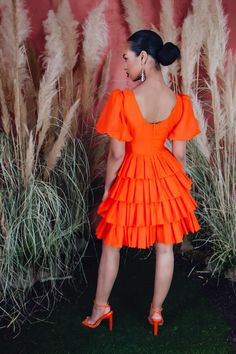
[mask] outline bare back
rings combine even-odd
[[[138,87],[133,90],[137,102],[139,106],[140,111],[143,117],[147,122],[152,123],[156,123],[165,120],[170,114],[174,107],[176,103],[176,94],[170,89],[165,85],[160,86],[158,89],[153,89],[153,87],[149,87],[142,85],[142,87]]]

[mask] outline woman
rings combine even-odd
[[[109,97],[101,114],[96,124],[96,130],[101,133],[107,134],[111,137],[108,157],[104,196],[97,211],[102,217],[96,229],[96,236],[103,241],[102,253],[99,266],[97,289],[91,316],[87,316],[82,323],[87,326],[93,328],[100,324],[103,319],[108,319],[112,331],[112,317],[113,313],[108,303],[108,299],[118,272],[120,256],[120,250],[122,246],[146,249],[154,245],[156,254],[156,261],[154,291],[149,313],[148,320],[154,327],[154,335],[158,334],[158,325],[165,323],[161,313],[163,303],[169,290],[173,276],[174,264],[173,244],[182,242],[184,235],[198,231],[200,226],[194,214],[197,204],[190,193],[191,181],[184,171],[186,156],[186,142],[201,132],[193,112],[190,97],[184,94],[175,94],[165,83],[162,76],[160,64],[168,66],[181,56],[177,46],[169,42],[164,45],[160,36],[151,30],[139,30],[131,35],[128,39],[123,57],[126,63],[125,70],[129,78],[133,81],[141,80],[141,84],[133,90],[129,89],[114,89]],[[166,138],[172,141],[172,152],[164,146]]]

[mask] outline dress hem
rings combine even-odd
[[[152,243],[146,245],[148,246],[144,247],[142,247],[136,244],[131,244],[127,242],[123,242],[120,244],[116,244],[112,242],[109,242],[106,238],[101,235],[95,235],[97,239],[102,240],[104,241],[105,245],[114,247],[119,248],[126,247],[131,248],[144,249],[148,249],[154,246],[155,242],[160,243],[167,245],[172,245],[179,244],[183,243],[184,240],[183,240],[185,236],[186,236],[190,233],[194,234],[194,233],[198,232],[201,228],[199,224],[198,228],[197,226],[194,231],[190,231],[183,233],[181,239],[179,239],[174,242],[162,242],[162,240],[156,240]]]

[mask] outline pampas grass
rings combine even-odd
[[[104,13],[105,8],[107,5],[107,0],[102,0],[99,5],[94,8],[90,13],[84,22],[83,27],[84,38],[82,52],[82,61],[81,72],[83,85],[83,89],[81,93],[82,114],[87,115],[94,103],[93,99],[95,91],[95,80],[96,78],[95,71],[101,60],[101,56],[106,48],[108,43],[108,28],[105,20]]]
[[[199,60],[200,50],[203,44],[203,37],[206,32],[206,23],[199,23],[199,13],[193,14],[190,13],[184,20],[181,35],[181,44],[180,48],[181,52],[181,68],[182,86],[182,90],[187,94],[189,94],[192,88],[190,84],[194,84],[195,72],[199,73]],[[205,7],[204,11],[207,11],[207,2],[208,1],[204,2]],[[190,37],[190,33],[192,34]]]
[[[59,24],[56,15],[53,10],[49,10],[47,19],[43,23],[44,29],[46,36],[45,50],[43,62],[46,67],[51,61],[55,64],[57,69],[54,71],[58,71],[58,77],[62,75],[64,71],[65,65],[65,44],[62,38],[62,29]],[[55,62],[54,59],[56,56],[57,60]]]
[[[69,133],[69,130],[71,126],[72,121],[75,117],[75,114],[77,110],[79,104],[79,100],[77,100],[72,106],[68,112],[66,116],[60,131],[60,133],[51,150],[47,156],[46,157],[47,168],[52,169],[56,168],[55,167],[57,162],[61,155],[61,151],[65,143],[66,137]]]
[[[5,132],[9,137],[10,134],[10,115],[7,108],[4,91],[3,90],[1,78],[0,79],[0,99],[2,115],[2,120],[3,128]]]
[[[173,0],[166,0],[161,2],[160,23],[160,35],[162,38],[164,43],[167,42],[172,42],[176,44],[177,45],[179,45],[179,42],[180,28],[175,25],[174,16],[174,4]],[[173,88],[175,92],[179,91],[178,81],[178,77],[180,68],[180,64],[178,60],[169,66],[164,69],[166,71],[165,75],[169,75],[172,77],[169,79],[164,81],[166,82],[170,82],[173,84]]]
[[[2,313],[2,325],[20,326],[27,318],[27,303],[29,295],[37,297],[39,302],[49,298],[47,283],[50,283],[51,292],[55,300],[60,286],[65,279],[70,279],[77,264],[83,273],[81,262],[90,236],[87,199],[91,183],[97,177],[104,176],[104,157],[107,140],[96,134],[93,127],[100,108],[99,104],[105,96],[110,71],[111,53],[105,58],[100,82],[96,85],[96,73],[108,44],[108,30],[104,15],[107,2],[103,1],[92,10],[82,26],[83,34],[82,52],[78,53],[79,23],[74,19],[67,0],[59,1],[55,10],[50,10],[44,25],[46,38],[42,76],[28,39],[30,28],[23,2],[19,0],[11,1],[1,0],[1,10],[4,14],[0,28],[0,104],[3,130],[0,134],[0,166],[1,176],[0,191],[1,275],[0,285],[3,296],[0,306]],[[206,261],[206,267],[213,275],[231,270],[235,262],[235,244],[236,152],[235,131],[236,83],[235,57],[227,48],[227,21],[220,1],[192,1],[192,7],[181,28],[176,28],[173,17],[173,3],[169,0],[161,3],[161,28],[149,27],[164,36],[165,41],[173,41],[181,47],[181,62],[169,68],[162,68],[166,81],[177,91],[189,94],[192,100],[195,114],[201,128],[201,134],[188,143],[186,169],[193,181],[193,193],[200,207],[195,211],[203,228],[192,240],[196,247],[207,247],[211,252]],[[140,8],[136,3],[122,1],[129,28],[144,28]],[[42,295],[37,294],[34,285],[38,281],[42,286]],[[214,58],[219,48],[218,42],[222,48],[218,58]],[[133,3],[136,12],[131,13]]]
[[[86,151],[80,139],[73,139],[70,133],[72,128],[73,122],[77,120],[81,97],[76,98],[78,90],[78,81],[73,79],[73,72],[77,59],[77,22],[73,18],[68,1],[63,1],[58,8],[58,14],[50,10],[44,24],[46,38],[44,54],[42,60],[43,72],[40,78],[40,69],[35,59],[33,50],[28,40],[30,26],[24,2],[20,0],[1,0],[2,21],[0,27],[0,71],[1,75],[0,88],[0,107],[3,130],[0,134],[0,170],[1,174],[0,193],[0,239],[1,257],[0,268],[1,272],[0,287],[1,296],[0,305],[1,327],[12,326],[14,330],[22,325],[33,313],[28,313],[27,304],[29,300],[38,308],[42,302],[47,304],[49,310],[52,305],[51,299],[57,300],[61,285],[66,280],[71,279],[75,268],[79,263],[83,273],[81,262],[90,236],[89,223],[87,215],[87,195],[90,187],[89,168]],[[33,287],[39,281],[41,286]],[[70,43],[66,42],[71,35]],[[68,43],[70,51],[66,50]]]
[[[67,0],[62,0],[59,5],[57,9],[57,19],[59,24],[62,29],[62,33],[61,33],[63,41],[66,45],[66,49],[64,52],[65,61],[66,69],[71,70],[73,69],[75,65],[78,58],[78,54],[77,49],[79,38],[79,34],[77,30],[78,28],[79,22],[74,19],[71,9]]]
[[[28,145],[26,153],[25,169],[25,173],[24,180],[25,186],[27,186],[29,182],[30,177],[33,175],[34,160],[35,146],[33,139],[33,134],[31,130],[30,133]]]
[[[124,9],[124,18],[128,24],[129,26],[130,32],[132,33],[138,30],[142,29],[146,27],[143,16],[141,7],[140,6],[136,0],[122,0],[122,5]]]
[[[204,233],[200,234],[200,238],[192,238],[198,247],[207,246],[211,253],[206,259],[206,268],[213,276],[228,272],[234,266],[236,258],[236,242],[235,233],[236,227],[234,194],[236,177],[236,124],[235,109],[233,104],[233,96],[235,77],[235,70],[231,64],[236,61],[231,52],[226,49],[228,38],[227,18],[224,14],[221,1],[205,1],[204,4],[194,1],[193,13],[188,15],[192,17],[191,25],[192,33],[196,32],[196,36],[191,36],[195,55],[187,54],[185,64],[190,63],[191,70],[185,71],[183,85],[190,92],[195,108],[199,107],[197,115],[201,123],[203,113],[208,115],[208,124],[202,124],[201,143],[195,139],[189,146],[188,154],[189,172],[194,182],[196,188],[195,193],[199,206],[197,213],[201,222]],[[202,30],[199,37],[199,25],[202,21],[202,11],[209,16],[203,16],[205,23],[201,25]],[[187,46],[183,46],[182,50],[188,52]],[[204,78],[199,68],[204,68]],[[190,58],[196,58],[191,63]],[[201,7],[205,5],[205,12]],[[188,17],[184,23],[188,24]],[[228,60],[228,66],[225,65]]]
[[[228,28],[221,1],[207,1],[201,2],[194,0],[192,4],[192,12],[189,12],[184,20],[181,31],[181,71],[178,80],[182,82],[181,91],[190,95],[192,100],[195,114],[199,122],[201,133],[188,144],[186,169],[193,181],[194,189],[193,193],[198,202],[196,213],[203,229],[197,234],[201,237],[192,237],[192,242],[199,247],[207,246],[211,253],[206,259],[206,267],[212,276],[228,271],[234,265],[236,257],[235,238],[235,205],[234,194],[236,177],[235,172],[236,155],[235,151],[236,141],[235,109],[233,102],[233,95],[235,79],[234,59],[231,51],[227,51]],[[169,32],[169,26],[165,31]],[[228,66],[225,65],[228,59]],[[163,4],[168,4],[163,0]]]
[[[40,83],[40,87],[38,97],[38,116],[36,128],[36,136],[38,136],[37,153],[37,157],[39,153],[46,136],[48,130],[50,126],[50,121],[53,97],[57,94],[56,84],[60,70],[61,53],[60,52],[54,57],[54,61],[48,63],[46,71]]]
[[[191,93],[191,98],[193,105],[194,113],[195,115],[198,119],[199,125],[201,132],[201,134],[196,137],[195,140],[196,143],[198,148],[201,153],[206,159],[209,163],[210,157],[210,153],[211,149],[210,144],[207,137],[207,133],[209,128],[207,121],[205,117],[204,111],[202,106],[202,102],[197,98],[197,92],[196,94],[192,92]]]
[[[50,119],[51,115],[52,103],[54,96],[58,93],[56,85],[59,78],[63,73],[65,68],[64,54],[65,50],[65,45],[63,42],[61,33],[63,33],[58,23],[57,18],[54,12],[50,9],[47,20],[44,21],[44,27],[46,34],[46,39],[44,64],[46,68],[44,76],[40,83],[38,105],[38,117],[36,129],[36,135],[38,139],[36,159],[38,155],[45,139],[47,133],[50,126]]]
[[[79,22],[74,19],[71,9],[67,0],[64,0],[59,3],[57,10],[57,20],[61,28],[62,39],[65,44],[64,58],[65,62],[65,70],[59,81],[59,87],[66,87],[66,91],[62,89],[60,92],[61,108],[61,113],[64,118],[68,110],[77,98],[81,98],[76,96],[77,90],[77,86],[79,85],[79,81],[74,73],[74,68],[78,59],[79,55],[78,50],[78,46],[80,42],[80,34],[78,31]],[[73,119],[70,130],[70,135],[74,137],[76,136],[78,129],[78,119]]]
[[[202,228],[198,233],[191,238],[196,248],[207,249],[206,265],[206,271],[210,272],[212,276],[224,273],[230,280],[230,274],[235,274],[236,256],[236,220],[235,216],[236,180],[236,71],[236,58],[227,47],[229,29],[228,31],[227,17],[224,13],[221,0],[212,1],[208,0],[201,1],[192,0],[192,6],[184,20],[181,28],[175,28],[173,5],[172,0],[161,0],[160,29],[151,24],[150,28],[162,36],[165,40],[172,41],[180,46],[181,54],[180,67],[162,69],[163,76],[166,83],[175,90],[188,94],[191,98],[195,115],[199,124],[202,133],[187,143],[187,158],[186,171],[193,181],[193,194],[199,204],[196,213]],[[135,23],[129,23],[129,27],[135,28],[139,22]],[[131,20],[125,17],[127,21]]]
[[[217,75],[221,73],[221,77],[223,80],[224,76],[223,76],[226,57],[226,48],[228,40],[229,31],[227,21],[227,17],[224,13],[223,9],[222,2],[219,0],[212,2],[208,0],[206,3],[208,3],[208,8],[211,14],[211,15],[207,22],[208,26],[208,36],[206,36],[204,52],[207,54],[203,56],[203,62],[207,69],[210,79],[214,81]]]
[[[15,77],[19,82],[20,87],[22,87],[23,82],[25,79],[27,74],[26,69],[26,64],[24,52],[24,42],[29,35],[30,31],[30,24],[28,18],[28,13],[24,5],[24,1],[14,0],[16,1],[10,1],[2,0],[0,7],[1,11],[4,15],[1,20],[0,33],[0,47],[2,51],[2,59],[1,63],[4,67],[8,74],[11,80],[5,83],[9,88],[9,90],[13,90],[13,81]]]

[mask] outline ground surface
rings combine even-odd
[[[81,296],[70,291],[69,300],[58,303],[50,318],[45,322],[25,326],[22,332],[15,340],[11,341],[0,338],[1,354],[90,354],[94,353],[105,354],[132,354],[139,353],[156,354],[232,354],[236,353],[228,341],[232,331],[232,324],[229,318],[226,318],[217,301],[216,289],[208,283],[208,289],[200,281],[187,276],[190,266],[177,254],[175,260],[175,270],[172,284],[168,295],[163,306],[163,315],[165,323],[159,330],[159,335],[155,338],[152,333],[152,326],[146,321],[152,295],[155,256],[153,251],[148,259],[144,259],[148,253],[122,248],[120,270],[110,298],[110,303],[114,312],[113,332],[108,331],[108,321],[103,321],[99,327],[91,329],[80,324],[85,316],[90,314],[93,299],[95,292],[98,265],[95,257],[89,253],[84,264],[88,285]]]

